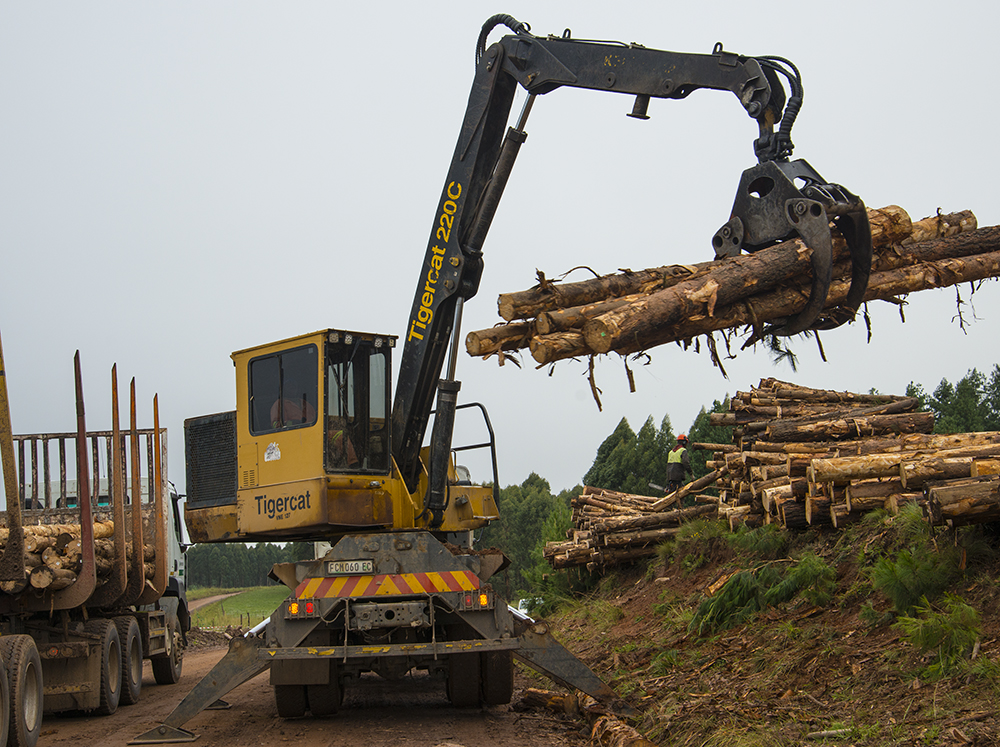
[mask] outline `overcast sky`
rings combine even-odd
[[[505,11],[530,24],[534,33],[636,42],[657,48],[708,54],[717,40],[738,54],[787,56],[802,72],[806,99],[794,131],[795,154],[875,207],[898,203],[916,220],[941,210],[973,209],[982,226],[1000,224],[995,182],[998,166],[995,36],[1000,6],[987,2],[809,3],[523,2],[402,3],[268,2],[0,2],[0,318],[15,433],[73,430],[72,356],[81,350],[90,428],[110,428],[110,368],[117,361],[122,390],[136,377],[142,427],[152,426],[151,399],[158,391],[162,422],[169,430],[170,476],[183,492],[183,419],[235,407],[233,350],[330,327],[403,335],[425,246],[467,101],[480,25],[491,14]],[[495,325],[497,295],[532,286],[537,267],[551,277],[579,264],[604,272],[710,259],[710,237],[729,215],[740,173],[753,164],[754,123],[731,94],[702,90],[682,101],[652,101],[647,122],[625,117],[633,101],[620,95],[564,89],[539,98],[528,122],[528,136],[485,247],[486,267],[479,295],[466,305],[464,331]],[[522,369],[461,357],[462,401],[483,401],[496,429],[502,486],[539,472],[557,491],[580,482],[601,442],[625,416],[637,431],[647,417],[671,416],[675,432],[687,429],[701,407],[770,375],[814,387],[901,393],[911,380],[932,386],[996,364],[1000,285],[988,282],[973,299],[976,321],[963,334],[955,322],[955,289],[913,294],[903,325],[894,306],[875,304],[872,344],[860,323],[824,334],[825,364],[810,341],[799,341],[800,368],[775,367],[763,349],[727,361],[728,381],[701,355],[672,346],[653,349],[649,365],[633,364],[638,391],[631,395],[620,357],[603,357],[596,369],[605,409],[599,413],[588,388],[585,360],[538,371],[526,352]],[[489,477],[476,462],[474,478]]]

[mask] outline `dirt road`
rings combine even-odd
[[[588,742],[579,732],[579,725],[539,713],[515,713],[505,706],[466,710],[452,708],[445,698],[442,684],[425,677],[416,682],[389,683],[377,678],[367,679],[347,692],[341,715],[328,719],[307,718],[287,720],[278,719],[266,673],[234,690],[226,699],[233,705],[229,711],[204,711],[186,726],[200,736],[195,745],[226,747],[293,743],[298,747],[499,747],[581,747]],[[37,747],[89,746],[120,747],[139,734],[157,725],[225,652],[224,648],[192,649],[185,653],[183,677],[177,686],[156,686],[148,662],[145,667],[141,701],[133,706],[123,707],[110,717],[46,716]]]

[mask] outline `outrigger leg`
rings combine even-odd
[[[267,670],[271,663],[260,658],[258,653],[265,644],[264,639],[237,637],[230,641],[229,651],[191,691],[160,725],[131,740],[128,744],[156,744],[192,742],[199,736],[180,727],[238,686]]]

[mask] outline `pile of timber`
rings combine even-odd
[[[82,563],[83,550],[80,524],[40,524],[24,526],[24,564],[29,587],[37,590],[48,589],[52,591],[63,589],[76,582]],[[113,521],[96,521],[93,526],[95,563],[98,586],[111,576],[115,554],[113,537],[115,530]],[[151,544],[143,547],[145,578],[152,578],[155,571],[155,549]],[[0,585],[0,591],[7,593],[19,593],[25,588],[22,583],[3,581]],[[6,545],[8,534],[7,528],[0,528],[0,553]],[[131,543],[126,543],[127,558],[132,557]]]
[[[547,543],[542,554],[554,569],[586,566],[589,571],[654,556],[657,546],[677,533],[681,524],[699,516],[714,515],[718,508],[714,505],[699,506],[663,510],[662,500],[649,497],[599,489],[587,486],[571,502],[573,509],[573,528],[567,532],[568,541]]]
[[[759,386],[730,398],[730,412],[710,414],[711,425],[733,427],[737,450],[717,451],[710,465],[724,465],[728,474],[717,484],[721,488],[719,511],[733,529],[743,524],[777,523],[791,530],[812,527],[842,528],[875,508],[898,512],[900,504],[919,503],[931,524],[954,526],[1000,520],[1000,432],[932,435],[933,413],[917,411],[917,401],[910,397],[812,389],[772,379],[763,379]]]
[[[712,332],[744,329],[750,340],[756,340],[765,322],[794,315],[805,307],[811,286],[811,251],[799,240],[790,240],[752,254],[689,265],[672,265],[637,271],[626,270],[580,282],[556,282],[540,277],[541,283],[528,290],[499,296],[499,313],[505,324],[468,333],[465,344],[469,355],[484,357],[509,351],[527,347],[539,365],[567,358],[614,352],[626,355],[671,342],[689,341],[705,334],[713,351]],[[936,216],[915,222],[899,207],[869,210],[874,252],[866,300],[884,300],[896,303],[910,292],[1000,276],[1000,227],[977,229],[976,217],[969,211]],[[844,302],[850,285],[851,265],[845,242],[835,234],[833,279],[826,306],[833,308]]]

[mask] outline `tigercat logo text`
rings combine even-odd
[[[265,495],[255,496],[259,516],[266,516],[272,519],[276,518],[281,519],[291,518],[293,512],[311,509],[311,493],[307,490],[304,494],[269,498]]]
[[[420,297],[420,304],[410,325],[407,340],[422,340],[434,314],[433,306],[446,247],[435,244],[431,248],[429,265],[424,284]],[[462,191],[462,184],[450,181],[446,190],[447,199],[443,202],[438,226],[435,231],[434,237],[447,245],[450,239],[450,234],[454,226],[454,217],[458,209],[457,201]]]

